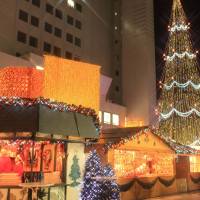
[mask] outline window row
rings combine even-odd
[[[81,39],[72,35],[73,34],[67,33],[66,34],[66,41],[72,43],[74,43],[76,46],[81,47]],[[45,21],[45,25],[44,27],[45,31],[51,34],[52,32],[53,34],[53,26],[50,24],[46,22]],[[54,35],[57,37],[62,38],[62,30],[60,28],[54,27]]]
[[[67,23],[71,25],[74,25],[74,21],[75,21],[75,27],[79,29],[83,28],[82,27],[82,25],[81,21],[77,20],[74,20],[74,18],[69,15],[67,17]],[[29,19],[29,16],[28,12],[21,10],[19,10],[19,19],[23,21],[28,23]],[[30,18],[30,24],[36,27],[39,27],[39,18],[31,15]]]
[[[60,10],[56,8],[52,5],[50,3],[46,3],[46,12],[52,15],[55,15],[57,18],[62,19],[63,19],[63,12]],[[77,3],[73,6],[70,7],[75,7],[77,11],[82,12],[82,5],[78,3]]]
[[[99,111],[99,119],[101,123],[108,124],[116,126],[119,126],[120,122],[120,118],[118,114],[112,114],[108,112],[105,112]]]
[[[61,57],[62,52],[61,48],[56,46],[52,46],[50,43],[46,42],[44,42],[43,47],[43,51],[47,53],[52,54],[56,56]],[[72,53],[68,51],[65,51],[65,58],[69,59],[73,59],[77,61],[80,61],[81,60],[79,56],[74,56],[74,59]]]
[[[19,19],[23,21],[28,23],[29,19],[29,14],[26,12],[22,10],[19,10]],[[36,27],[39,27],[39,18],[35,17],[37,16],[32,16],[31,14],[30,19],[30,24]]]
[[[27,35],[24,33],[20,31],[18,31],[17,35],[17,39],[18,41],[26,44],[27,42]],[[38,47],[38,39],[37,38],[33,36],[29,36],[29,45],[36,48]]]
[[[18,31],[17,36],[17,40],[22,43],[26,44],[28,39],[29,43],[29,44],[32,48],[33,47],[37,48],[38,46],[38,40],[37,38],[33,36],[29,36],[29,39],[26,34],[20,31]],[[47,53],[57,55],[55,56],[61,57],[62,53],[62,52],[61,48],[60,48],[56,46],[52,46],[50,43],[44,42],[43,47],[43,51]],[[71,52],[67,51],[65,53],[65,58],[70,59],[74,58],[73,57]],[[74,60],[80,61],[80,57],[75,55]],[[17,56],[19,56],[18,54]]]
[[[74,7],[77,11],[82,12],[82,5],[76,2],[76,3],[72,0],[67,0],[68,5],[69,5],[71,6],[69,7]],[[41,5],[41,0],[26,0],[27,2],[31,1],[33,6],[40,7]],[[52,14],[53,14],[54,10],[54,7],[50,4],[46,4],[46,11]],[[73,1],[73,6],[70,5],[72,5],[71,1],[72,3]],[[60,11],[58,15],[60,16]]]

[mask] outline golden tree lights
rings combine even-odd
[[[174,0],[169,29],[170,34],[166,53],[162,56],[164,56],[165,64],[163,76],[160,82],[160,86],[162,89],[162,93],[159,102],[160,122],[158,133],[161,135],[169,137],[182,144],[190,144],[200,136],[200,100],[199,102],[200,94],[200,78],[198,70],[198,63],[196,57],[199,51],[194,51],[192,45],[190,38],[189,29],[189,23],[187,23],[186,17],[180,1],[181,0]]]

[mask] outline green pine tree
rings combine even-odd
[[[80,183],[76,181],[81,177],[80,168],[78,161],[79,160],[75,154],[73,158],[73,163],[71,167],[71,171],[69,175],[69,177],[74,181],[69,185],[73,187],[74,187],[80,184]]]

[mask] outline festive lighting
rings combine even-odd
[[[75,3],[74,0],[67,0],[67,4],[71,7],[74,8],[75,7]]]
[[[44,71],[44,82],[43,97],[49,99],[53,99],[57,101],[68,103],[70,104],[81,105],[85,107],[89,107],[93,109],[98,113],[99,109],[99,104],[100,72],[100,68],[99,66],[81,62],[78,62],[61,58],[58,58],[54,56],[45,56],[44,65],[45,70]],[[59,70],[57,69],[59,65]]]
[[[119,178],[124,177],[122,178],[140,177],[155,176],[173,176],[174,174],[173,165],[174,155],[171,153],[148,152],[143,150],[139,151],[131,150],[114,150],[114,166],[117,177]]]
[[[164,84],[164,88],[167,90],[169,90],[173,87],[175,86],[183,89],[189,86],[190,84],[195,90],[199,90],[200,88],[200,84],[195,84],[190,80],[185,83],[178,83],[177,81],[173,81],[170,85]]]
[[[171,114],[172,116],[175,112],[178,116],[183,117],[188,117],[193,114],[195,114],[199,116],[200,118],[200,112],[194,108],[187,112],[181,112],[174,108],[170,111],[170,112],[166,114],[160,113],[160,120],[165,119],[165,120],[171,117]]]
[[[186,56],[190,59],[196,58],[196,55],[192,53],[189,53],[186,51],[182,53],[178,53],[176,52],[171,56],[167,56],[166,59],[168,61],[173,61],[175,57],[182,58],[186,57]]]
[[[21,67],[17,66],[19,67],[5,67],[0,69],[0,86],[1,84],[0,91],[0,96],[5,96],[10,97],[17,96],[25,98],[36,98],[43,95],[42,94],[43,77],[44,77],[43,71],[37,70],[36,68],[30,67]]]
[[[189,27],[188,25],[181,24],[179,25],[175,25],[171,27],[169,27],[169,31],[173,33],[177,31],[186,31],[190,28]]]
[[[73,105],[60,102],[53,101],[49,99],[40,98],[32,99],[25,99],[17,97],[7,98],[9,97],[0,97],[0,108],[2,108],[2,106],[11,106],[9,105],[20,106],[26,108],[39,104],[45,106],[54,111],[67,112],[74,112],[82,114],[87,116],[91,116],[93,119],[93,121],[97,131],[98,133],[100,130],[100,125],[98,116],[95,111],[94,109],[88,108],[87,108],[80,106]]]
[[[81,193],[81,200],[94,200],[101,199],[101,195],[103,192],[102,187],[102,183],[94,178],[95,177],[99,177],[103,176],[101,163],[100,158],[96,152],[97,151],[92,151],[94,152],[91,152],[86,161],[85,166],[85,170],[83,183]]]
[[[123,145],[128,142],[135,140],[138,140],[143,134],[148,140],[149,134],[153,134],[156,136],[165,143],[177,154],[190,154],[188,155],[196,154],[200,154],[200,151],[197,151],[197,150],[185,145],[182,145],[178,143],[174,140],[172,139],[168,136],[166,136],[161,132],[154,128],[146,128],[148,129],[144,129],[133,135],[128,136],[124,137],[121,137],[117,142],[115,141],[110,142],[106,143],[104,147],[104,151],[112,150],[119,149],[121,145]]]
[[[172,138],[177,142],[186,145],[188,145],[200,137],[200,109],[199,105],[200,87],[200,79],[199,75],[197,58],[198,51],[194,51],[192,45],[189,32],[188,33],[189,26],[189,22],[187,26],[187,20],[182,6],[180,0],[174,0],[171,15],[169,30],[170,30],[174,33],[169,35],[169,39],[166,48],[166,52],[164,57],[166,61],[163,72],[162,80],[164,80],[160,85],[163,89],[160,96],[159,103],[159,108],[160,116],[159,129],[157,130],[157,134]]]

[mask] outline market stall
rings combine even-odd
[[[44,70],[39,70],[33,67],[21,67],[17,66],[13,67],[4,67],[0,69],[0,168],[0,199],[4,200],[17,199],[29,200],[38,198],[41,199],[66,199],[67,195],[73,185],[74,196],[76,195],[79,184],[69,183],[73,180],[77,183],[81,180],[81,173],[75,180],[72,172],[70,180],[69,169],[76,152],[76,165],[81,157],[84,153],[85,138],[97,138],[99,133],[100,127],[97,114],[99,103],[98,89],[99,87],[99,67],[85,63],[71,61],[51,56],[44,56]],[[74,145],[79,145],[75,152],[72,150]],[[75,74],[80,73],[75,82]],[[83,95],[82,89],[84,90],[85,98]]]
[[[101,136],[98,145],[96,145],[100,155],[102,155],[104,162],[109,162],[114,167],[121,192],[122,200],[142,199],[147,198],[172,194],[191,190],[191,181],[199,181],[199,176],[190,172],[198,170],[198,164],[199,152],[191,147],[179,144],[172,140],[159,135],[154,134],[154,131],[148,128],[141,128],[121,128],[110,130],[105,130]]]
[[[128,140],[122,144],[113,145],[111,149],[109,149],[108,154],[108,162],[112,163],[116,174],[118,178],[118,182],[121,186],[122,195],[122,199],[129,199],[146,198],[155,196],[159,196],[162,194],[170,194],[176,192],[175,169],[175,153],[172,149],[156,136],[149,132],[143,132],[137,136]]]

